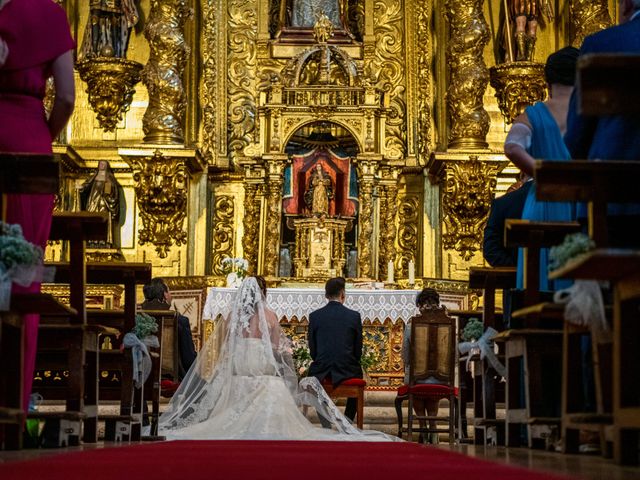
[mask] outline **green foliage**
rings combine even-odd
[[[27,241],[23,235],[21,225],[10,225],[0,221],[0,272],[5,272],[16,266],[34,266],[40,264],[43,258],[43,252],[41,248]]]
[[[370,370],[372,367],[378,363],[378,356],[374,349],[369,348],[367,344],[363,344],[363,349],[362,354],[360,360],[360,364],[362,368],[365,372]]]
[[[587,252],[595,248],[595,244],[591,238],[587,235],[582,233],[574,233],[566,236],[562,244],[555,246],[550,249],[548,266],[549,270],[555,270],[565,265],[570,260],[579,255]]]
[[[477,340],[481,337],[484,332],[484,327],[483,322],[476,318],[470,318],[463,330],[462,337],[464,341],[468,342],[473,340]]]
[[[156,321],[154,318],[145,313],[136,313],[136,319],[135,326],[132,332],[141,340],[157,332],[158,328]]]

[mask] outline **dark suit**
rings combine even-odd
[[[579,115],[577,109],[579,91],[575,91],[571,99],[568,115],[565,142],[573,159],[627,160],[640,161],[640,114],[608,116],[599,117]],[[640,54],[640,15],[626,23],[603,30],[587,37],[581,48],[580,55],[604,53],[615,53]],[[640,204],[626,205],[610,204],[609,209],[609,240],[611,246],[624,247],[639,246],[640,238]],[[586,217],[586,210],[580,207],[579,217]]]
[[[517,262],[518,248],[508,248],[504,246],[504,228],[506,219],[521,219],[526,197],[533,182],[529,181],[524,183],[521,187],[500,197],[493,200],[484,233],[483,252],[484,259],[493,267],[508,266],[516,266]]]
[[[196,359],[197,354],[194,345],[189,320],[187,317],[176,313],[178,326],[178,345],[180,365],[179,366],[179,380],[182,380]],[[165,302],[157,300],[145,301],[141,306],[143,310],[170,310],[170,305]]]
[[[309,369],[309,375],[314,376],[320,380],[330,377],[335,387],[345,380],[351,378],[362,378],[362,370],[360,364],[360,359],[362,352],[362,324],[360,314],[343,306],[340,302],[330,300],[327,305],[322,308],[311,313],[309,319],[308,339],[311,357],[313,361]],[[355,418],[356,408],[356,399],[348,399],[345,415],[351,419]]]

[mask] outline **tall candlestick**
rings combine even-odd
[[[394,266],[392,261],[389,261],[388,264],[388,271],[387,282],[389,283],[393,283],[394,281]]]
[[[414,286],[415,282],[415,265],[413,260],[410,260],[408,266],[409,284]]]

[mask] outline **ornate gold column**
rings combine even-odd
[[[488,26],[483,16],[483,0],[447,0],[445,6],[445,14],[450,26],[450,35],[447,51],[447,60],[450,67],[450,78],[447,93],[447,103],[450,122],[450,130],[448,146],[451,149],[482,149],[487,148],[486,136],[489,128],[489,117],[483,106],[483,96],[489,80],[489,74],[483,58],[483,51],[489,40]]]
[[[396,220],[398,209],[398,169],[391,167],[383,167],[380,174],[381,180],[379,181],[380,199],[380,232],[379,245],[378,268],[378,279],[383,280],[387,279],[388,262],[392,261],[395,266],[396,260],[396,237],[397,231]]]
[[[266,204],[266,210],[265,247],[264,254],[263,273],[269,277],[277,277],[279,263],[281,211],[282,203],[283,175],[287,160],[287,155],[275,155],[271,158],[266,160],[267,173]]]
[[[373,193],[375,185],[375,176],[377,169],[377,161],[373,160],[365,160],[358,158],[357,163],[359,190],[359,199],[360,203],[359,210],[358,260],[358,276],[361,278],[372,278],[373,272],[372,243],[373,225]]]
[[[143,82],[147,88],[149,97],[149,104],[143,118],[144,142],[160,144],[179,144],[184,142],[184,120],[186,104],[186,96],[182,77],[190,50],[186,43],[183,30],[186,21],[193,13],[186,0],[151,0],[151,7],[144,33],[150,48],[150,57],[142,72]]]
[[[608,5],[608,0],[571,0],[570,5],[570,31],[571,45],[577,48],[580,47],[585,37],[613,25],[609,12]]]
[[[248,262],[248,274],[256,274],[258,271],[258,260],[259,256],[258,252],[259,240],[260,208],[259,183],[250,177],[245,177],[244,192],[244,218],[243,220],[244,234],[242,238],[243,256]]]
[[[215,197],[213,216],[213,239],[212,272],[217,275],[225,275],[222,262],[225,257],[233,257],[234,251],[234,230],[235,198],[231,195],[220,195]]]

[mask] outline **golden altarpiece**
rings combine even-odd
[[[609,25],[616,14],[614,0],[549,0],[541,2],[537,35],[522,37],[522,18],[513,16],[509,0],[109,0],[58,0],[67,11],[77,44],[77,98],[74,116],[54,147],[64,166],[56,209],[79,209],[78,187],[96,172],[100,161],[108,162],[120,188],[117,244],[91,250],[94,258],[152,262],[154,275],[168,278],[179,308],[192,319],[195,333],[204,334],[213,327],[200,317],[207,288],[225,285],[224,257],[246,258],[250,273],[263,274],[272,287],[319,286],[329,275],[345,275],[352,283],[387,281],[392,266],[394,282],[386,288],[436,287],[453,305],[465,308],[479,304],[478,292],[469,291],[465,282],[468,267],[483,264],[480,241],[492,197],[502,194],[518,175],[502,154],[502,144],[512,118],[527,105],[545,96],[541,65],[549,53],[568,44],[579,45],[584,36]],[[403,324],[379,317],[365,323],[365,341],[380,354],[371,374],[373,386],[396,385],[403,375],[400,354]],[[111,15],[122,20],[118,39],[102,39],[99,26]],[[283,319],[292,335],[304,335],[304,318]],[[66,255],[65,244],[52,244],[46,255],[56,260]],[[106,296],[117,305],[117,288],[91,293]],[[415,264],[415,285],[409,285],[409,262]]]

